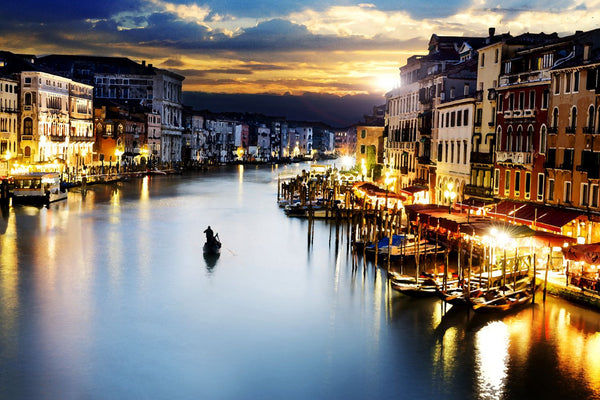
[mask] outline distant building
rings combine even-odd
[[[360,169],[364,178],[368,177],[374,180],[379,178],[383,167],[384,153],[384,126],[367,126],[357,125],[357,141],[356,164]]]

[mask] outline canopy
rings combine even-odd
[[[562,249],[564,255],[567,260],[578,261],[582,261],[589,264],[600,264],[600,243],[594,243],[596,244],[591,244],[575,245]]]
[[[494,205],[488,213],[488,216],[499,217],[515,223],[533,225],[537,228],[541,228],[560,233],[563,226],[576,219],[584,215],[582,212],[547,206],[506,200]]]

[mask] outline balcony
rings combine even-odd
[[[597,133],[594,127],[592,127],[586,126],[588,127],[583,127],[583,133],[586,134],[597,134]]]
[[[528,152],[523,152],[501,151],[497,151],[496,154],[496,161],[500,163],[526,164],[532,164],[532,153]]]
[[[64,142],[66,137],[62,135],[49,135],[49,139],[54,142]]]
[[[520,84],[528,82],[550,81],[550,71],[544,70],[538,70],[536,71],[531,71],[501,76],[499,84],[501,86],[507,86]]]
[[[546,161],[544,164],[544,168],[549,169],[554,169],[556,168],[555,163],[554,161]]]
[[[558,127],[554,126],[555,127],[548,127],[547,130],[548,134],[557,134],[558,132]]]
[[[487,164],[493,164],[493,154],[491,153],[471,152],[470,157],[470,163]]]
[[[69,138],[71,142],[93,142],[95,141],[95,137],[93,136],[70,136],[70,138]]]
[[[566,127],[565,129],[565,133],[568,134],[575,134],[575,132],[576,128],[571,126],[572,127]]]
[[[481,186],[471,185],[470,184],[465,186],[464,193],[466,195],[474,196],[482,198],[490,198],[490,200],[493,196],[493,193],[492,188],[480,187]]]

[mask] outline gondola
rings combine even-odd
[[[218,234],[216,234],[211,242],[206,241],[203,247],[203,251],[205,255],[218,255],[220,254],[220,250],[222,245],[218,236]]]

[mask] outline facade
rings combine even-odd
[[[147,127],[146,131],[148,136],[147,141],[148,155],[150,163],[153,166],[161,162],[160,156],[161,154],[161,119],[160,114],[155,111],[151,112],[148,112],[146,117]]]
[[[377,179],[381,174],[384,158],[384,126],[365,126],[357,125],[357,143],[356,164],[361,170],[362,176],[365,178]]]
[[[313,127],[296,127],[295,129],[296,135],[296,139],[297,145],[299,149],[300,155],[307,156],[312,156],[313,146]]]
[[[0,159],[7,161],[6,168],[0,165],[0,171],[4,171],[4,173],[0,172],[0,176],[8,175],[8,164],[12,158],[16,158],[18,151],[18,142],[19,100],[18,96],[19,92],[19,81],[5,77],[0,77]]]
[[[464,189],[470,179],[470,169],[471,141],[474,129],[475,98],[468,97],[442,104],[437,107],[437,133],[434,144],[437,148],[436,155],[436,193],[435,197],[439,203],[447,204],[451,201],[462,202],[464,198]],[[455,199],[448,198],[445,194],[449,187],[456,195]]]

